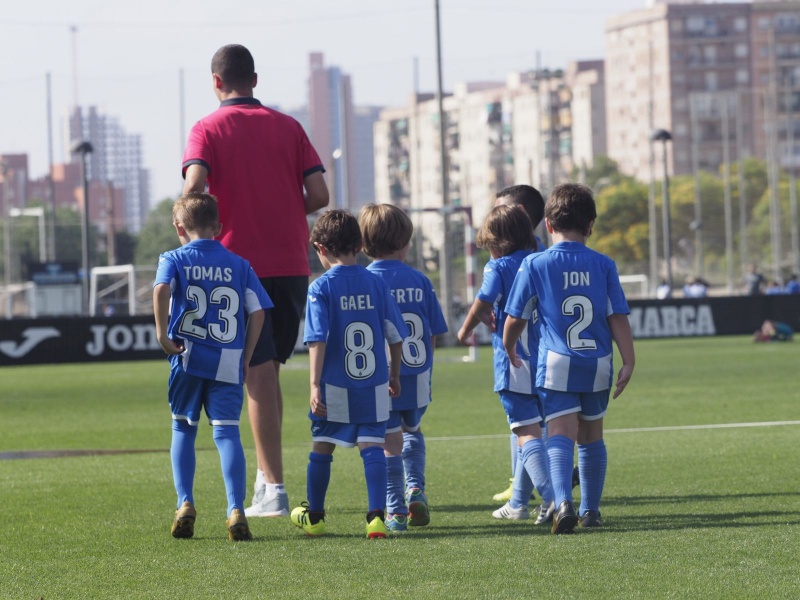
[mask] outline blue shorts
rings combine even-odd
[[[415,432],[419,429],[422,416],[426,413],[427,406],[420,408],[394,411],[390,411],[390,415],[387,424],[386,433],[391,433],[404,430],[410,432]]]
[[[579,418],[586,421],[602,419],[607,411],[610,395],[610,389],[594,392],[568,392],[551,390],[539,388],[539,394],[542,400],[546,421],[566,414],[579,413]]]
[[[194,426],[198,425],[200,418],[201,410],[204,409],[211,425],[239,425],[243,404],[243,385],[217,381],[188,374],[181,367],[170,370],[168,397],[173,419],[185,421]]]
[[[352,447],[359,443],[370,442],[380,444],[385,443],[386,422],[368,423],[344,423],[316,420],[312,420],[311,429],[313,442],[326,442],[345,447]]]
[[[498,392],[502,406],[506,413],[511,430],[528,425],[539,423],[542,421],[542,417],[541,406],[537,395],[524,394],[507,390],[502,390]]]

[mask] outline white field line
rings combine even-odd
[[[800,421],[773,421],[769,422],[732,423],[716,424],[675,426],[631,428],[625,429],[606,429],[603,434],[635,433],[650,432],[677,431],[702,430],[759,427],[792,426],[796,426],[800,425]],[[452,441],[486,439],[507,438],[509,434],[499,434],[468,436],[436,437],[430,436],[426,436],[426,441]]]

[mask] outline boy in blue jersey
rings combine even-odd
[[[549,435],[547,450],[557,509],[553,519],[552,533],[572,533],[579,520],[582,527],[601,527],[602,523],[599,507],[606,475],[607,453],[603,438],[603,422],[613,381],[613,341],[617,345],[623,364],[619,371],[613,399],[621,394],[630,380],[635,364],[633,341],[628,317],[629,311],[614,261],[586,247],[596,216],[596,209],[591,190],[580,184],[562,184],[553,189],[545,209],[546,226],[555,244],[544,252],[527,258],[522,264],[513,284],[506,308],[508,315],[503,340],[510,362],[521,365],[517,342],[534,311],[538,311],[541,327],[536,383],[543,402]],[[571,484],[574,447],[577,441],[581,496],[580,515],[576,513],[572,500]]]
[[[522,338],[516,343],[517,353],[521,360],[512,365],[503,346],[503,333],[507,318],[506,305],[508,295],[521,262],[532,253],[536,245],[531,222],[524,210],[517,206],[497,206],[489,212],[477,236],[477,246],[489,249],[492,258],[485,267],[483,282],[475,300],[458,334],[459,342],[466,343],[475,328],[494,311],[495,329],[492,338],[494,358],[494,389],[498,394],[508,419],[509,426],[518,439],[521,455],[516,464],[515,483],[512,496],[505,505],[493,513],[494,518],[520,520],[529,518],[528,502],[534,484],[542,496],[543,502],[536,523],[541,525],[553,517],[553,493],[549,480],[545,446],[542,441],[540,426],[542,415],[535,385],[535,357],[539,335],[536,313],[532,313],[526,321]],[[523,478],[519,472],[524,469],[528,478]]]
[[[161,346],[169,356],[171,366],[168,397],[172,415],[171,461],[179,505],[170,533],[177,538],[192,538],[196,516],[193,494],[193,483],[195,472],[195,444],[201,410],[205,410],[213,429],[213,438],[219,452],[228,501],[227,524],[230,539],[234,541],[252,540],[244,510],[246,467],[239,429],[239,421],[243,403],[243,380],[264,321],[264,311],[274,306],[247,261],[232,253],[213,238],[221,232],[216,198],[206,193],[188,193],[177,200],[173,207],[174,225],[182,247],[161,255],[154,284],[153,299],[157,337]]]
[[[426,526],[430,521],[425,484],[426,446],[420,422],[431,400],[431,379],[435,336],[447,332],[447,325],[430,280],[423,273],[403,263],[409,251],[413,228],[411,220],[403,210],[390,204],[370,204],[361,209],[358,218],[362,233],[365,253],[375,261],[366,268],[386,281],[399,307],[411,334],[403,341],[400,377],[402,392],[400,396],[393,398],[384,448],[387,464],[387,528],[392,531],[405,531],[408,526]]]
[[[494,206],[519,206],[523,208],[530,219],[534,232],[543,219],[545,202],[540,192],[533,186],[521,184],[507,187],[496,194]],[[512,431],[509,438],[510,446],[511,470],[512,474],[509,487],[505,490],[493,496],[493,500],[505,503],[509,501],[513,493],[517,461],[521,452],[516,434]],[[535,251],[540,251],[545,247],[537,235]],[[493,315],[491,315],[491,319],[484,323],[494,332],[495,326]],[[546,444],[546,428],[542,422],[542,439]],[[527,472],[523,469],[519,470],[520,477],[527,478]],[[524,486],[532,487],[532,482],[525,482]]]
[[[326,529],[324,504],[336,445],[347,447],[358,445],[363,462],[369,503],[366,530],[368,538],[385,538],[387,530],[384,522],[387,484],[386,461],[382,447],[391,406],[391,398],[400,395],[400,362],[406,327],[399,309],[385,282],[355,262],[363,244],[357,219],[345,210],[331,210],[322,214],[313,227],[310,239],[326,272],[309,286],[303,342],[308,345],[310,361],[310,414],[313,445],[307,469],[307,502],[292,511],[291,521],[311,536],[323,535]],[[390,359],[387,365],[386,348],[388,342]]]

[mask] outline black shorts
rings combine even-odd
[[[271,360],[277,360],[282,363],[286,363],[293,353],[297,341],[301,319],[305,309],[305,303],[308,290],[308,276],[287,276],[283,277],[261,278],[260,281],[275,306],[270,310],[265,311],[265,319],[262,331],[252,357],[250,365],[255,366]]]

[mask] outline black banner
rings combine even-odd
[[[75,363],[97,361],[124,361],[166,358],[159,345],[152,316],[133,317],[55,318],[0,320],[0,366],[35,364]],[[696,299],[652,300],[636,300],[628,302],[631,309],[630,320],[634,338],[651,338],[736,335],[751,334],[760,328],[765,319],[784,322],[790,325],[796,332],[800,332],[800,295],[716,297]]]

